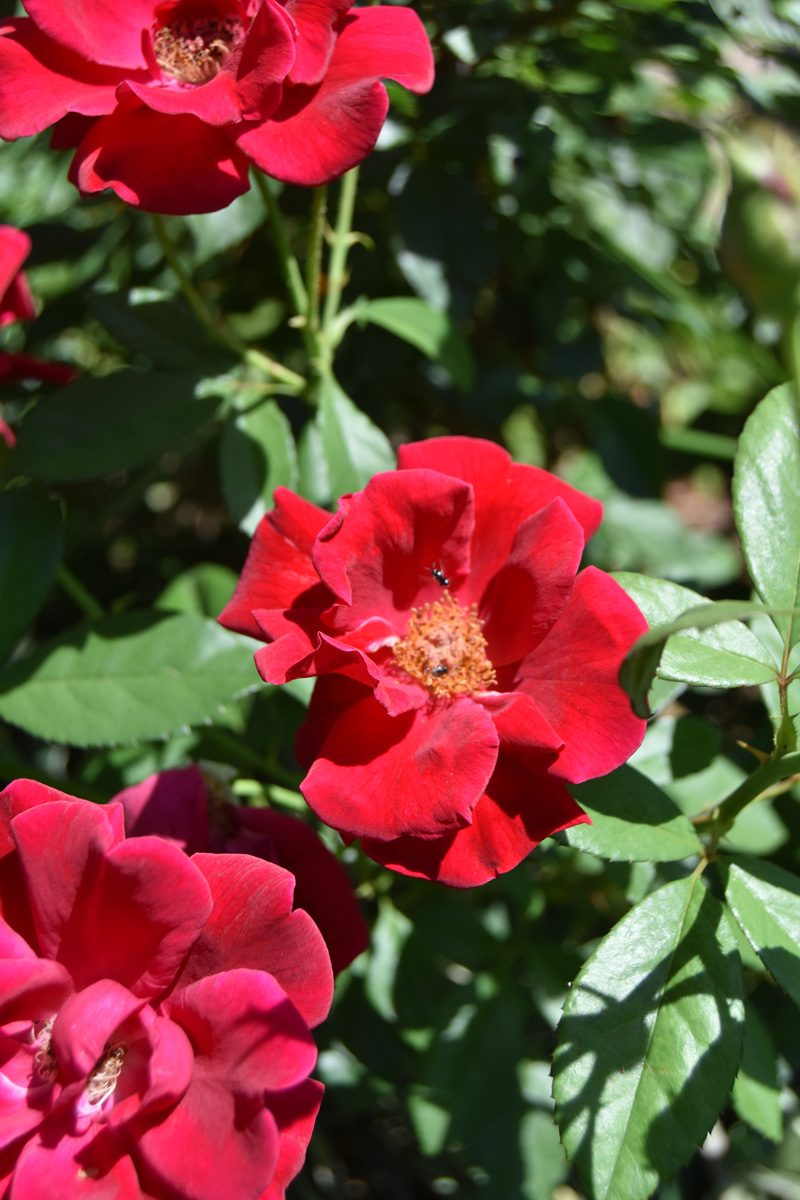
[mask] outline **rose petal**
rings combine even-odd
[[[635,716],[617,677],[622,660],[636,638],[648,629],[646,621],[632,600],[612,578],[591,566],[578,575],[568,606],[543,642],[525,659],[518,669],[516,687],[529,695],[566,744],[551,772],[556,777],[575,783],[603,775],[626,761],[642,742],[646,723]]]
[[[41,30],[59,44],[72,49],[77,55],[96,63],[132,68],[146,68],[147,62],[143,49],[143,34],[152,25],[154,17],[154,0],[125,0],[124,5],[110,5],[104,0],[25,0],[25,8]]]
[[[294,907],[305,911],[317,925],[327,945],[334,974],[338,974],[359,954],[366,949],[369,941],[368,932],[351,884],[343,866],[327,848],[316,833],[300,819],[268,808],[238,808],[236,814],[242,829],[263,835],[269,839],[273,861],[295,875]]]
[[[172,839],[188,854],[208,849],[208,796],[202,773],[195,765],[185,768],[161,771],[119,793],[113,798],[122,806],[125,816],[125,826],[128,837],[156,835]]]
[[[284,1200],[285,1189],[302,1167],[324,1090],[323,1086],[315,1080],[308,1079],[297,1087],[280,1093],[269,1093],[266,1098],[267,1105],[277,1125],[280,1139],[279,1156],[272,1182],[258,1200]]]
[[[55,802],[22,813],[14,819],[13,828],[42,953],[66,965],[79,989],[101,978],[116,980],[139,996],[156,995],[168,986],[211,911],[211,901],[207,885],[201,874],[175,845],[159,838],[138,838],[116,845],[105,810],[90,804]],[[52,871],[52,862],[59,862],[59,872]]]
[[[512,462],[509,454],[495,443],[467,437],[443,437],[401,446],[398,452],[398,466],[402,471],[429,467],[468,482],[473,486],[475,498],[475,529],[472,546],[472,567],[469,584],[478,597],[508,557],[516,530],[526,518],[536,513],[558,496],[564,501],[583,528],[588,539],[597,528],[602,517],[602,504],[579,492],[544,470]]]
[[[119,70],[96,66],[45,37],[28,18],[19,18],[0,21],[0,137],[10,140],[40,132],[71,112],[94,116],[111,112],[116,105],[116,88],[125,76]]]
[[[508,558],[492,581],[480,604],[479,612],[484,621],[483,633],[487,641],[487,655],[495,667],[519,661],[539,643],[559,617],[569,598],[584,546],[583,531],[564,501],[557,497],[541,511],[523,521],[516,531]],[[469,597],[470,588],[468,583],[463,594]]]
[[[112,1133],[103,1129],[99,1136],[94,1125],[84,1134],[75,1137],[71,1114],[62,1110],[49,1116],[39,1131],[21,1151],[14,1170],[9,1199],[16,1197],[22,1200],[52,1200],[56,1197],[67,1197],[71,1200],[145,1200],[132,1162]]]
[[[493,772],[499,740],[490,717],[481,707],[466,699],[457,699],[393,718],[370,696],[347,709],[332,728],[300,789],[309,804],[323,821],[348,835],[390,839],[406,834],[428,838],[470,823],[472,810]]]
[[[309,629],[334,597],[321,582],[310,555],[317,535],[330,519],[330,514],[284,488],[275,489],[274,508],[259,523],[249,549],[245,565],[231,600],[218,618],[225,627],[260,639],[263,631],[252,616],[253,610],[272,610],[276,620],[284,613],[283,625],[275,625],[280,633],[294,632],[294,622],[307,620],[307,613],[314,613]],[[285,615],[289,609],[298,609],[300,614]]]
[[[104,1048],[120,1025],[141,1009],[145,1001],[136,997],[127,989],[109,979],[102,979],[71,996],[61,1008],[53,1025],[51,1038],[64,1082],[82,1080],[90,1074],[104,1052]]]
[[[297,26],[298,34],[295,62],[290,75],[292,83],[310,85],[320,83],[328,66],[335,45],[336,35],[334,27],[350,6],[350,0],[287,0],[286,9]]]
[[[546,837],[563,829],[589,820],[561,783],[541,775],[536,776],[507,757],[501,756],[486,792],[474,809],[472,824],[459,832],[429,841],[407,837],[389,843],[363,839],[361,845],[365,853],[383,865],[409,875],[436,880],[449,886],[463,888],[482,884],[513,868]]]
[[[419,19],[411,9],[380,7],[352,10],[339,33],[325,77],[314,87],[299,85],[285,90],[283,101],[270,120],[243,130],[232,129],[239,147],[264,172],[282,181],[312,186],[330,182],[364,159],[372,151],[385,119],[389,101],[379,78],[391,78],[414,91],[426,92],[433,82],[433,61],[429,42]]]
[[[17,1020],[37,1021],[50,1019],[67,1000],[73,989],[72,981],[68,971],[61,964],[35,957],[27,958],[0,959],[0,1024],[4,1025]]]
[[[153,212],[179,214],[209,212],[225,207],[249,188],[247,161],[221,131],[190,115],[168,115],[155,112],[127,96],[122,99],[113,113],[97,121],[79,145],[70,170],[70,179],[85,196],[110,187],[127,203]]]
[[[333,979],[328,952],[320,932],[306,913],[292,910],[295,877],[275,864],[245,855],[197,854],[191,861],[208,882],[213,899],[213,911],[193,946],[179,978],[181,988],[210,975],[236,968],[255,968],[272,974],[310,1026],[318,1024],[327,1014],[332,999]]]
[[[404,474],[394,471],[373,476],[363,491],[342,499],[339,513],[319,535],[312,555],[319,575],[340,601],[324,615],[334,632],[346,632],[375,617],[382,617],[398,636],[404,636],[412,606],[441,596],[441,587],[431,575],[431,565],[442,561],[455,589],[470,569],[469,547],[474,523],[471,487],[435,472],[423,471]]]
[[[20,269],[31,251],[31,240],[27,234],[13,226],[3,225],[0,229],[0,326],[19,320],[32,320],[37,313],[30,289],[25,276]]]

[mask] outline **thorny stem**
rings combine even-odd
[[[359,169],[355,167],[342,177],[334,237],[330,260],[322,326],[323,344],[327,342],[331,327],[338,313],[341,301],[342,292],[346,282],[346,263],[350,246],[355,200],[357,190]],[[330,356],[330,346],[325,346],[329,362]]]
[[[308,299],[307,318],[310,330],[317,335],[319,328],[319,307],[321,283],[322,250],[327,211],[327,186],[315,188],[314,193],[306,270],[306,290]]]
[[[78,607],[84,614],[93,619],[102,618],[105,614],[105,610],[82,583],[78,580],[68,568],[62,564],[58,568],[56,574],[57,581]]]
[[[163,218],[160,214],[151,214],[155,232],[165,257],[177,278],[184,296],[198,320],[215,339],[252,365],[297,390],[304,388],[306,380],[260,351],[249,348],[233,331],[216,321],[182,265]]]

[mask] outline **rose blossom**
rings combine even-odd
[[[295,876],[294,905],[310,914],[325,940],[336,975],[368,946],[368,932],[345,870],[312,829],[298,818],[267,808],[236,806],[208,789],[200,768],[192,767],[162,771],[125,790],[113,798],[123,805],[127,837],[154,834],[174,838],[189,855],[199,851],[245,853],[277,863]]]
[[[27,278],[21,268],[30,253],[31,243],[29,236],[15,227],[2,225],[0,229],[0,328],[20,320],[29,321],[36,317],[36,309]],[[12,354],[0,352],[0,383],[13,380],[34,379],[55,384],[69,383],[75,376],[74,370],[64,364],[45,361],[26,354]],[[15,443],[15,436],[6,424],[0,419],[0,435],[11,448]]]
[[[576,575],[586,541],[600,523],[602,506],[543,470],[514,463],[501,447],[478,439],[447,437],[400,447],[397,470],[377,475],[358,493],[342,497],[334,517],[281,487],[256,532],[239,584],[220,621],[269,643],[255,654],[259,673],[271,684],[318,674],[307,720],[298,737],[298,757],[309,772],[300,788],[314,812],[348,839],[359,837],[368,856],[397,870],[459,886],[479,884],[515,866],[543,837],[587,819],[564,785],[604,774],[623,763],[643,740],[644,723],[635,717],[616,677],[622,658],[647,625],[636,606],[609,576],[590,566]]]
[[[347,0],[132,0],[120,5],[97,0],[26,0],[27,17],[0,21],[0,138],[17,139],[58,123],[53,145],[77,147],[69,178],[85,195],[110,187],[126,202],[160,213],[196,213],[222,208],[248,189],[248,165],[286,182],[315,186],[333,179],[363,160],[375,145],[389,106],[381,78],[391,78],[415,92],[427,92],[434,79],[430,45],[419,18],[409,8],[389,6],[351,9]]]
[[[125,840],[122,805],[97,806],[22,779],[0,792],[0,1045],[0,1136],[3,1145],[4,1195],[32,1200],[99,1196],[130,1200],[279,1200],[302,1162],[323,1089],[308,1077],[317,1056],[308,1027],[324,1019],[330,1003],[333,977],[322,937],[306,913],[292,910],[293,877],[281,867],[243,855],[186,854],[169,839],[147,836]]]

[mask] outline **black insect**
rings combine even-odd
[[[439,567],[435,566],[429,568],[430,572],[438,584],[443,587],[447,587],[450,585],[450,581]]]
[[[444,665],[441,664],[431,669],[431,675],[435,677],[440,677],[448,673],[448,668]]]

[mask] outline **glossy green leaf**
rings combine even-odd
[[[734,510],[742,547],[751,577],[759,595],[766,605],[781,609],[797,607],[800,596],[800,414],[794,385],[786,384],[774,389],[761,401],[745,424],[735,461],[733,487]],[[793,647],[800,639],[800,618],[784,614],[773,618],[782,635]]]
[[[386,436],[371,420],[354,405],[335,380],[326,378],[321,385],[318,421],[321,443],[333,498],[362,489],[368,480],[377,472],[393,469],[396,465],[394,453]]]
[[[778,1078],[777,1054],[769,1033],[753,1004],[749,1002],[746,1007],[742,1063],[732,1091],[732,1098],[737,1114],[759,1133],[775,1142],[779,1142],[782,1136],[783,1125]]]
[[[220,449],[220,473],[223,492],[228,506],[242,529],[251,536],[266,511],[272,507],[274,490],[278,485],[296,489],[298,476],[297,453],[289,422],[275,402],[270,400],[235,415],[225,423]]]
[[[684,612],[682,616],[666,625],[662,625],[651,629],[637,640],[622,663],[619,674],[620,683],[630,696],[634,710],[639,716],[648,717],[647,693],[669,638],[676,634],[685,634],[687,630],[706,630],[713,626],[755,615],[766,611],[762,605],[744,601],[731,601],[702,604]]]
[[[743,1020],[741,964],[721,906],[698,878],[694,876],[667,885],[643,899],[600,943],[577,976],[566,1002],[553,1067],[557,1119],[568,1155],[575,1162],[594,1200],[642,1200],[687,1161],[711,1128],[734,1080],[740,1062]]]
[[[154,371],[143,373],[125,370],[100,378],[83,377],[61,391],[42,400],[20,426],[18,445],[11,456],[10,470],[18,474],[53,482],[91,479],[133,467],[161,453],[208,421],[214,414],[218,400],[195,397],[196,376]]]
[[[676,861],[701,852],[702,846],[690,822],[668,796],[645,776],[630,766],[624,766],[606,777],[577,785],[571,785],[569,791],[592,819],[592,825],[578,825],[566,831],[565,836],[569,844],[581,850],[615,861]]]
[[[748,856],[738,856],[731,859],[727,872],[726,895],[734,916],[764,964],[776,980],[796,1003],[800,1005],[800,879],[772,863]]]
[[[725,688],[770,682],[776,678],[777,670],[773,655],[741,621],[729,621],[722,625],[704,629],[691,629],[669,638],[663,650],[657,671],[658,677],[694,685]],[[617,573],[615,578],[641,609],[651,627],[657,627],[672,622],[688,610],[712,603],[695,591],[672,582],[632,573]]]
[[[62,542],[62,515],[60,502],[51,499],[38,487],[25,487],[0,494],[0,663],[5,661],[19,638],[32,621],[48,593],[60,561]]]
[[[194,613],[172,614],[144,612],[111,617],[72,630],[19,661],[0,676],[0,717],[42,739],[77,745],[109,745],[163,737],[196,724],[211,723],[229,701],[261,686],[251,657],[256,643]]]
[[[389,297],[361,301],[356,306],[357,316],[383,328],[413,345],[433,361],[446,368],[458,387],[466,391],[471,387],[474,377],[474,365],[469,345],[447,313],[432,307],[422,299],[415,297]]]

